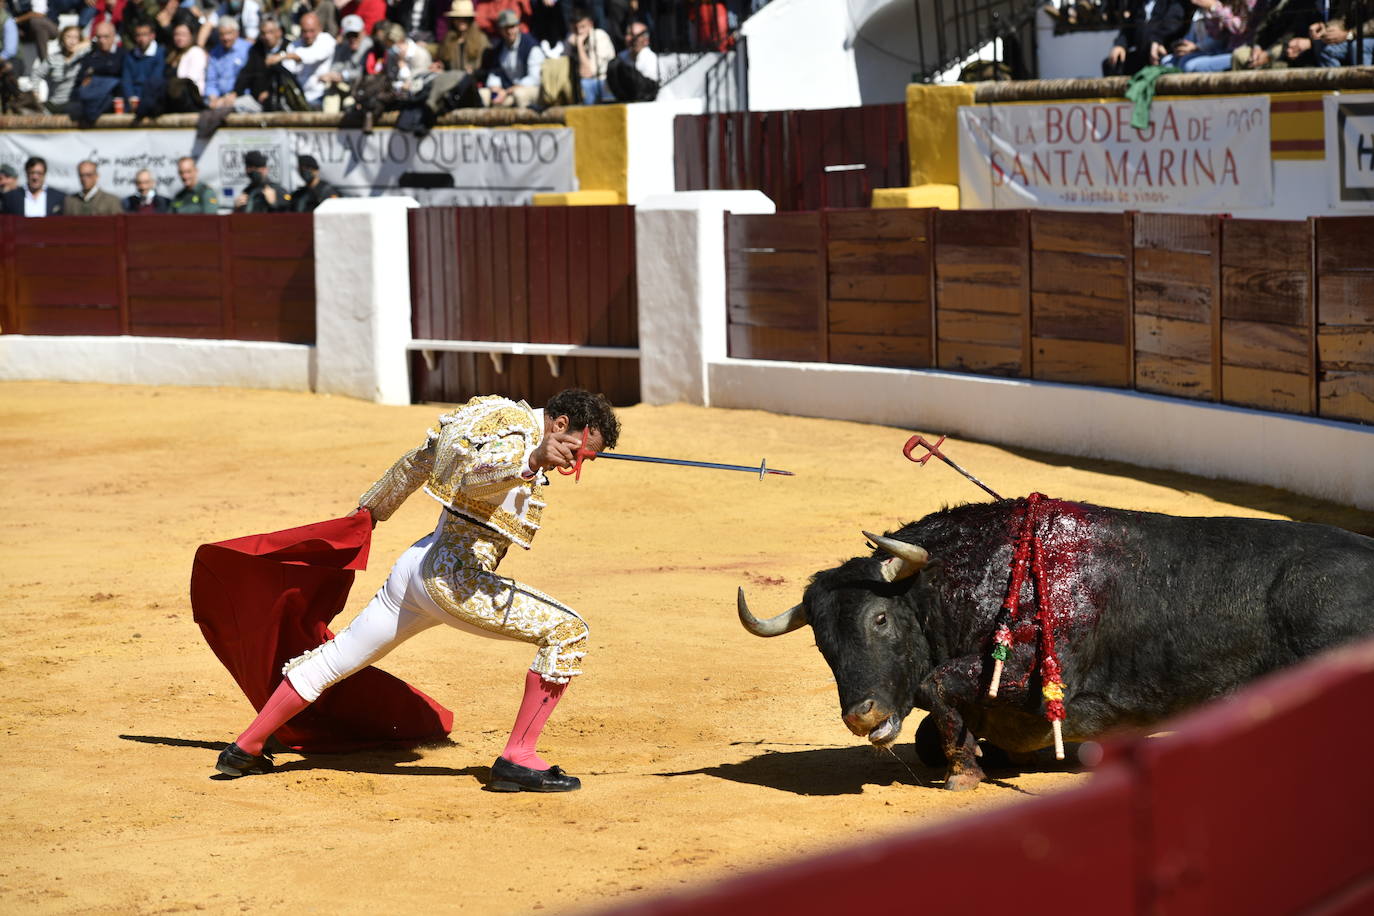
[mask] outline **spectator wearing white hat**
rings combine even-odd
[[[343,23],[351,17],[355,17],[361,20],[362,25],[358,32],[364,36],[369,36],[377,22],[381,21],[386,18],[387,9],[385,0],[351,0],[339,7],[339,12],[343,19],[340,24],[340,36],[346,35],[350,29]]]
[[[366,33],[365,21],[360,14],[350,14],[343,17],[341,24],[341,36],[335,47],[333,57],[325,72],[320,75],[320,79],[326,86],[322,101],[322,110],[332,113],[340,112],[347,104],[352,92],[364,74],[364,62],[373,44],[372,40]]]
[[[485,33],[475,27],[475,9],[472,0],[455,0],[445,15],[448,27],[438,50],[437,58],[451,72],[475,73],[481,69],[483,60],[490,45]]]

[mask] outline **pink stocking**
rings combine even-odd
[[[554,684],[546,681],[538,673],[531,670],[526,673],[524,696],[511,734],[502,756],[507,760],[518,765],[537,770],[548,770],[550,765],[537,755],[536,746],[544,726],[565,690],[567,684]]]
[[[283,679],[251,725],[235,741],[240,749],[247,753],[255,755],[261,754],[266,740],[280,727],[308,706],[309,702],[300,696],[292,685],[289,679]]]

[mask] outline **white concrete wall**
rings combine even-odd
[[[751,110],[822,109],[858,106],[862,101],[853,50],[845,41],[850,20],[847,4],[838,0],[774,0],[745,22],[740,32],[748,39],[749,73],[749,106]]]
[[[1143,466],[1272,486],[1374,511],[1374,428],[1117,390],[939,372],[729,359],[712,362],[708,373],[712,405],[891,425],[900,429],[945,434],[1069,455],[1124,461]]]
[[[726,291],[724,257],[724,213],[775,213],[775,204],[760,191],[694,191],[646,198],[636,209],[636,229],[641,397],[648,404],[683,402],[705,406],[711,403],[707,364],[726,357]]]
[[[46,336],[0,335],[0,380],[44,380],[124,384],[239,387],[294,391],[312,391],[315,371],[315,352],[312,346],[284,343],[119,336]]]
[[[325,201],[314,213],[318,377],[316,391],[399,405],[410,403],[407,344],[411,337],[411,301],[409,259],[408,211],[419,204],[405,196],[370,198],[338,198]]]
[[[675,189],[675,160],[674,119],[679,115],[694,115],[702,113],[704,103],[698,98],[630,104],[626,106],[628,151],[627,178],[627,202],[635,206],[650,195],[671,194]]]

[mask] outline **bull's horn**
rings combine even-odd
[[[913,576],[929,562],[929,554],[924,548],[891,538],[879,536],[865,531],[863,535],[879,548],[892,556],[881,565],[881,572],[884,579],[891,582]]]
[[[778,616],[762,620],[757,619],[749,610],[742,587],[738,591],[737,606],[739,619],[746,630],[759,637],[771,637],[781,635],[804,626],[808,623],[803,604],[798,604]]]

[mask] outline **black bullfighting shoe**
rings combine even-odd
[[[274,765],[271,757],[267,754],[251,755],[244,751],[235,743],[230,743],[220,754],[217,760],[216,769],[219,773],[235,778],[248,775],[264,774],[271,771]]]
[[[502,792],[517,792],[521,791],[542,792],[565,792],[578,790],[582,784],[577,777],[569,776],[559,766],[553,766],[546,770],[538,770],[517,765],[502,757],[498,757],[491,769],[491,779],[486,788],[491,791]]]

